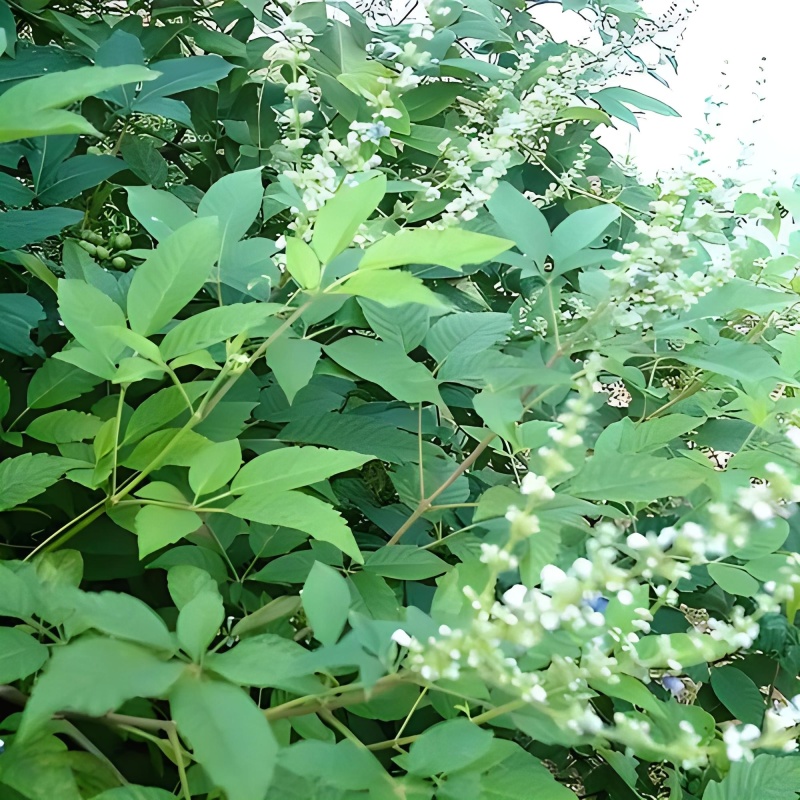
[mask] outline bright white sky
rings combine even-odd
[[[796,0],[699,0],[699,8],[691,17],[677,55],[679,72],[670,78],[671,88],[667,90],[649,77],[638,76],[625,84],[669,103],[682,114],[682,118],[667,118],[649,114],[642,120],[640,134],[626,124],[617,122],[620,130],[609,143],[617,155],[630,149],[646,177],[662,167],[679,164],[696,144],[695,129],[704,125],[705,97],[728,101],[727,108],[716,114],[716,140],[707,148],[714,167],[723,175],[732,172],[742,148],[738,139],[754,143],[751,160],[753,166],[738,176],[747,179],[777,178],[780,183],[790,183],[800,172],[800,104],[798,100],[798,35],[800,31],[800,2]],[[760,104],[754,95],[760,77],[767,78],[760,92],[767,97]],[[542,20],[559,39],[558,30],[566,21],[551,26],[542,13]]]

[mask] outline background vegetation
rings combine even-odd
[[[630,73],[669,71],[683,11],[652,18],[633,0],[563,0],[587,22],[581,44],[555,43],[537,22],[538,1],[433,0],[406,19],[337,2],[0,0],[0,510],[0,727],[2,800],[320,799],[599,800],[794,800],[800,787],[798,590],[798,285],[800,196],[791,188],[768,187],[759,195],[684,169],[646,186],[596,140],[604,125],[636,125],[639,114],[676,112],[625,85]]]

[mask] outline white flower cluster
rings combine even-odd
[[[480,593],[467,586],[463,593],[473,612],[469,624],[459,629],[441,625],[437,635],[419,642],[401,630],[392,638],[408,650],[406,665],[427,681],[457,680],[466,670],[532,706],[571,734],[617,742],[633,748],[655,746],[648,724],[617,713],[611,725],[605,725],[590,703],[597,682],[612,685],[624,674],[649,683],[652,670],[681,674],[684,657],[710,661],[751,645],[758,634],[758,623],[737,606],[728,621],[709,619],[705,634],[691,629],[678,644],[669,636],[649,636],[654,610],[648,605],[649,583],[673,580],[684,571],[655,566],[669,567],[662,553],[656,563],[652,560],[650,541],[638,534],[625,535],[608,522],[597,528],[597,536],[587,543],[587,556],[576,558],[566,570],[550,564],[542,569],[538,586],[514,585],[497,600],[491,587]],[[680,739],[666,746],[673,759],[687,767],[704,763],[708,753],[696,731],[688,726]],[[533,476],[524,484],[529,497],[545,503],[552,492],[540,476]],[[658,606],[677,600],[664,582],[657,584]],[[664,675],[660,681],[673,695],[684,682],[674,675]],[[488,562],[499,570],[507,570],[509,562],[494,549]],[[656,647],[640,648],[647,640]],[[789,712],[783,710],[781,719],[788,719]]]
[[[753,759],[755,750],[760,749],[780,750],[789,753],[798,751],[798,736],[800,736],[800,694],[784,703],[773,701],[773,705],[765,713],[761,729],[751,723],[741,726],[731,725],[722,733],[727,755],[730,761],[749,761]]]
[[[696,261],[698,240],[718,243],[723,219],[721,212],[709,202],[696,201],[687,210],[687,197],[696,190],[689,180],[673,177],[663,189],[659,199],[651,203],[652,220],[637,220],[635,224],[637,239],[625,244],[615,258],[618,264],[612,275],[612,281],[619,303],[616,313],[617,324],[623,327],[649,327],[664,314],[687,310],[713,288],[735,276],[730,264],[730,255],[726,250],[695,267],[686,267]]]

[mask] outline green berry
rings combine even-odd
[[[98,246],[96,249],[96,253],[97,257],[101,260],[105,260],[109,258],[110,254],[109,250],[103,246]]]
[[[99,147],[95,146],[89,146],[87,149],[87,154],[96,155],[101,155],[102,151]]]
[[[85,229],[85,230],[81,231],[81,239],[89,241],[93,235],[93,232]]]
[[[115,236],[113,240],[113,244],[117,249],[124,250],[128,249],[131,245],[132,241],[130,237],[127,233],[120,233]]]
[[[111,261],[111,266],[116,269],[124,269],[126,266],[126,262],[124,258],[120,256],[115,256]]]
[[[90,241],[96,245],[102,245],[106,242],[102,235],[96,232],[91,232],[89,238],[88,236],[89,241]]]
[[[87,241],[80,241],[78,245],[88,253],[93,256],[96,254],[97,249],[95,245]]]

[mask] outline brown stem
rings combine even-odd
[[[496,437],[495,433],[491,433],[482,439],[473,451],[435,491],[426,498],[421,500],[412,514],[406,521],[395,533],[387,543],[387,546],[395,545],[415,522],[432,506],[434,500],[449,487],[474,464],[477,459]]]
[[[167,721],[126,715],[114,713],[108,713],[99,717],[95,717],[78,712],[68,711],[62,711],[54,715],[61,718],[92,721],[117,726],[129,726],[144,730],[169,731],[170,727],[175,724],[171,721]],[[30,698],[14,687],[7,685],[0,685],[0,699],[21,707],[25,707]]]

